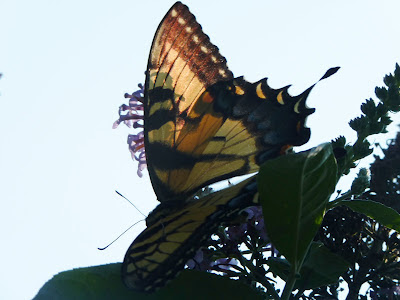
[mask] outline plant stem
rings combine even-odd
[[[287,300],[290,298],[294,285],[296,281],[296,273],[297,273],[294,267],[292,267],[291,270],[289,277],[285,285],[281,298],[281,300]]]
[[[337,206],[341,205],[342,200],[346,200],[350,198],[353,194],[350,190],[349,192],[344,193],[343,195],[328,203],[327,206],[327,210],[335,208]]]

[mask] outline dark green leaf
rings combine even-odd
[[[46,283],[39,291],[34,300],[51,299],[121,299],[133,299],[134,295],[123,286],[121,279],[121,266],[120,262],[115,264],[111,264],[70,270],[62,272],[56,275]]]
[[[294,289],[313,289],[322,286],[333,284],[338,282],[340,276],[347,271],[349,264],[340,256],[329,251],[326,247],[319,243],[312,243],[308,254],[300,271],[300,276],[296,281]],[[290,264],[285,259],[277,258],[271,258],[267,261],[271,271],[286,281],[290,271]]]
[[[330,196],[334,191],[336,183],[337,166],[330,143],[324,144],[308,151],[284,156],[267,162],[261,167],[258,179],[258,185],[264,217],[265,226],[269,237],[280,253],[284,255],[287,259],[296,269],[300,267],[308,248],[316,233],[322,221],[327,203]]]
[[[50,299],[65,300],[70,299],[81,300],[94,299],[98,300],[121,299],[141,299],[145,300],[168,299],[245,299],[262,299],[259,294],[248,286],[242,283],[209,273],[189,270],[185,270],[174,280],[164,288],[152,294],[141,293],[128,290],[123,284],[121,278],[121,263],[112,264],[78,269],[62,272],[56,275],[44,285],[33,300],[45,300]]]
[[[349,263],[340,256],[331,252],[330,250],[323,245],[318,243],[313,243],[310,250],[309,254],[306,258],[300,273],[301,277],[296,281],[295,288],[304,289],[313,289],[321,286],[333,284],[338,282],[340,276],[347,271],[349,267]]]
[[[271,271],[275,276],[279,276],[280,278],[286,282],[287,282],[290,272],[291,265],[290,264],[286,259],[277,257],[269,257],[267,261],[267,265],[270,267],[269,271]]]
[[[356,212],[364,214],[369,217],[375,220],[381,224],[387,227],[395,230],[400,233],[400,215],[395,210],[380,203],[368,200],[347,200],[340,203],[343,205],[345,205]]]

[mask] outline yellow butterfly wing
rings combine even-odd
[[[235,79],[227,67],[225,58],[220,55],[218,48],[211,43],[208,36],[202,32],[201,27],[185,5],[178,1],[166,15],[157,30],[151,49],[148,63],[144,96],[145,126],[145,146],[148,169],[154,189],[160,202],[184,200],[201,188],[218,181],[240,175],[256,172],[260,164],[267,159],[275,157],[294,145],[301,145],[308,141],[310,134],[309,129],[304,127],[305,118],[315,110],[306,108],[305,101],[311,89],[294,98],[287,93],[287,87],[276,90],[269,87],[265,79],[255,83],[249,83],[241,77]]]
[[[177,207],[173,206],[169,210],[163,209],[156,209],[147,221],[147,227],[133,242],[125,256],[122,271],[123,280],[127,287],[140,291],[151,292],[163,286],[181,271],[186,263],[217,228],[221,224],[221,220],[227,222],[236,216],[241,209],[256,204],[257,200],[255,177],[254,176],[236,185],[203,197],[200,201],[188,201]]]

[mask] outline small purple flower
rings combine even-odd
[[[126,93],[124,97],[129,99],[129,105],[123,104],[119,107],[119,119],[113,123],[113,129],[117,128],[122,121],[127,127],[135,129],[140,128],[144,128],[143,122],[144,116],[144,108],[143,104],[144,100],[144,93],[143,84],[138,84],[139,90],[138,90],[131,94]],[[128,135],[128,138],[127,142],[133,159],[138,161],[138,169],[137,173],[139,177],[142,177],[143,175],[142,171],[147,167],[146,160],[144,142],[144,134],[143,130],[136,134]],[[124,114],[122,113],[127,112]]]
[[[261,206],[253,206],[245,209],[245,212],[249,213],[248,214],[247,219],[249,224],[256,229],[260,237],[263,241],[267,241],[268,239],[264,224],[264,220]]]
[[[231,266],[235,266],[239,265],[239,261],[237,259],[233,258],[220,258],[222,259],[217,259],[216,261],[212,263],[212,266],[215,266],[222,271],[223,270],[232,270]]]
[[[246,234],[248,229],[248,225],[249,224],[245,223],[237,226],[231,226],[226,229],[226,233],[229,240],[233,241],[238,243],[238,242],[242,241],[246,238],[247,234]]]
[[[206,254],[207,250],[205,249],[199,249],[196,253],[194,257],[187,262],[186,265],[189,269],[192,269],[202,271],[207,271],[211,270],[211,266],[213,262],[210,258],[210,257],[211,256]]]
[[[272,257],[280,255],[269,241],[266,233],[261,206],[253,206],[245,209],[247,215],[242,224],[229,226],[219,230],[209,242],[208,247],[204,247],[197,251],[196,255],[192,259],[187,262],[187,268],[210,272],[214,271],[226,273],[230,276],[237,276],[234,274],[240,274],[246,264],[254,264],[253,257],[260,257],[257,259],[262,259],[263,253],[269,252]],[[245,257],[244,254],[252,254],[253,258]]]

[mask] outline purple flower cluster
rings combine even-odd
[[[253,206],[245,209],[244,212],[247,213],[246,222],[238,226],[232,226],[228,228],[227,233],[231,240],[235,240],[242,241],[247,237],[247,232],[253,231],[257,232],[261,240],[266,241],[268,240],[264,225],[264,221],[261,206]]]
[[[375,300],[384,299],[398,299],[398,297],[400,294],[400,287],[398,286],[393,286],[389,288],[384,288],[380,290],[376,291],[372,290],[370,291],[370,295],[371,299]]]
[[[127,127],[135,129],[139,128],[143,129],[137,134],[129,134],[127,142],[133,159],[138,161],[138,169],[137,173],[139,177],[143,177],[143,170],[147,167],[144,143],[143,121],[144,117],[144,108],[143,104],[144,100],[144,93],[143,84],[138,84],[139,89],[131,94],[126,93],[124,96],[129,99],[129,105],[123,104],[119,107],[119,119],[115,121],[113,125],[113,129],[117,128],[122,121]]]
[[[253,260],[258,258],[263,259],[262,253],[270,250],[270,256],[275,256],[279,254],[269,241],[264,225],[262,210],[261,206],[253,206],[245,209],[246,216],[241,224],[226,227],[222,226],[220,232],[213,236],[206,247],[199,249],[194,257],[185,264],[190,269],[205,271],[216,271],[225,273],[232,277],[236,276],[240,276],[240,273],[247,273],[245,270],[247,264],[254,264]],[[250,259],[246,258],[247,253],[252,257]]]

